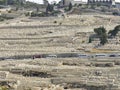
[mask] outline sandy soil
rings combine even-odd
[[[17,55],[34,55],[44,53],[51,53],[80,52],[77,48],[82,48],[81,45],[82,44],[88,45],[87,41],[85,41],[89,38],[82,35],[78,35],[77,37],[77,33],[86,32],[93,32],[94,27],[105,26],[105,27],[108,31],[109,30],[113,29],[116,25],[120,24],[120,19],[118,16],[102,15],[79,15],[81,16],[76,15],[72,15],[72,16],[61,17],[57,18],[58,17],[44,18],[35,19],[23,18],[24,17],[15,20],[7,21],[3,23],[0,24],[0,57],[5,57]],[[26,60],[19,60],[13,61],[15,60],[7,61],[0,61],[0,69],[3,71],[10,71],[10,72],[7,78],[12,79],[19,80],[20,84],[17,90],[23,90],[23,88],[29,89],[29,86],[33,90],[64,90],[63,86],[59,85],[57,86],[52,84],[51,81],[52,80],[58,84],[60,79],[62,83],[65,79],[67,84],[68,83],[70,79],[73,84],[75,80],[79,82],[79,79],[83,79],[81,77],[85,75],[86,75],[87,78],[90,74],[93,79],[93,77],[92,76],[96,70],[102,70],[104,78],[105,77],[111,73],[116,75],[118,69],[119,71],[119,67],[116,66],[111,68],[103,68],[97,67],[95,68],[94,66],[90,67],[90,65],[91,61],[87,60],[83,60],[76,58],[69,58],[65,59],[41,59],[35,60],[33,61],[32,59]],[[36,77],[24,76],[21,74],[11,73],[12,68],[13,69],[20,69],[28,71],[30,70],[47,73],[54,75],[55,77],[46,78],[40,77]],[[28,26],[33,26],[32,29]],[[55,20],[58,23],[54,23]],[[106,71],[109,74],[105,74]],[[29,27],[25,28],[25,26]],[[116,70],[115,74],[114,70]],[[107,82],[108,78],[107,80],[104,82]],[[95,81],[93,80],[93,82],[97,82]],[[40,89],[40,87],[42,88],[44,89]],[[116,80],[118,79],[113,78]],[[76,61],[77,63],[74,62]]]

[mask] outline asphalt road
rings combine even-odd
[[[19,60],[24,59],[29,59],[44,58],[74,58],[89,59],[120,59],[120,53],[110,53],[106,54],[104,53],[92,54],[88,54],[74,53],[62,53],[58,54],[43,54],[29,55],[19,55],[7,57],[0,57],[0,60],[4,60],[15,59],[21,59]]]

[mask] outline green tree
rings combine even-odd
[[[109,36],[114,36],[115,37],[118,33],[120,30],[120,25],[116,26],[113,30],[111,30],[107,33],[111,35]]]
[[[70,11],[72,8],[73,7],[71,2],[70,1],[68,10]]]
[[[107,38],[106,29],[103,27],[98,27],[100,28],[95,28],[94,31],[99,37],[100,39],[100,44],[105,45],[103,44],[107,43]]]
[[[53,5],[48,4],[48,6],[46,8],[46,13],[54,11],[53,10]]]
[[[100,28],[95,28],[94,31],[96,34],[100,36],[104,33],[106,33],[106,29],[103,27],[98,27]]]
[[[90,36],[89,38],[89,43],[91,43],[92,42],[92,38]]]
[[[107,35],[106,34],[102,34],[102,36],[100,38],[100,44],[104,45],[108,42],[107,39]]]

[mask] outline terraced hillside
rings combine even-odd
[[[89,16],[89,17],[82,15],[84,16],[71,16],[64,18],[63,17],[59,18],[39,18],[39,20],[33,19],[25,19],[23,18],[10,21],[8,21],[0,25],[0,47],[1,54],[0,56],[20,55],[28,55],[44,53],[53,53],[72,52],[79,52],[75,49],[80,48],[81,48],[80,44],[82,44],[82,43],[86,45],[88,41],[87,38],[88,40],[89,34],[88,37],[82,38],[83,37],[86,35],[82,34],[79,33],[84,32],[89,32],[93,31],[93,28],[96,27],[103,25],[105,25],[108,30],[112,29],[115,25],[119,24],[119,19],[118,17],[110,16]],[[61,21],[62,25],[58,25]],[[89,25],[84,23],[84,22],[89,23]],[[54,23],[55,20],[58,23]],[[110,20],[112,20],[111,22],[110,24]],[[100,21],[99,19],[100,17]]]
[[[89,49],[93,50],[93,46],[92,44],[88,44],[88,38],[90,33],[93,33],[93,28],[98,27],[103,25],[109,30],[113,29],[113,28],[120,23],[119,17],[111,16],[98,15],[94,16],[92,15],[86,16],[88,15],[79,16],[73,15],[71,16],[62,17],[56,18],[58,17],[44,18],[39,18],[35,19],[31,18],[22,18],[10,21],[4,22],[4,23],[0,25],[0,56],[2,59],[2,61],[0,61],[0,71],[1,69],[0,75],[2,77],[1,72],[7,72],[7,76],[4,79],[9,81],[14,80],[10,86],[14,85],[13,89],[14,88],[17,90],[73,90],[119,90],[120,88],[120,84],[119,86],[120,80],[119,81],[120,76],[119,69],[120,71],[119,63],[120,65],[119,59],[99,59],[91,58],[85,59],[77,57],[71,58],[70,57],[64,58],[58,58],[54,56],[53,57],[41,58],[40,55],[43,54],[52,54],[52,55],[56,54],[65,53],[85,53],[85,50],[89,51]],[[39,54],[39,58],[34,58],[32,57]],[[15,56],[18,58],[8,58],[6,57],[10,57],[11,55],[11,57]],[[25,58],[28,54],[29,58],[27,59]],[[19,56],[22,56],[23,58],[19,58]],[[0,82],[3,82],[2,79]]]

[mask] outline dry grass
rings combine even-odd
[[[94,47],[91,51],[91,53],[106,53],[113,52],[113,50],[100,49],[94,49]]]
[[[56,25],[56,24],[52,22],[57,21],[58,23],[62,22],[62,26],[44,27],[39,28],[37,27],[29,28],[23,29],[25,28],[19,29],[15,28],[1,29],[0,32],[0,56],[4,56],[25,55],[32,55],[44,53],[54,53],[78,52],[80,52],[75,49],[89,44],[85,42],[83,43],[80,42],[87,39],[83,36],[76,36],[76,33],[85,32],[92,32],[95,27],[99,27],[99,26],[107,24],[105,27],[109,30],[119,23],[120,19],[119,17],[109,16],[89,16],[85,15],[81,16],[80,16],[75,15],[64,18],[41,18],[38,20],[32,20],[31,18],[30,22],[21,22],[21,20],[25,20],[23,18],[11,21],[8,21],[8,24],[5,24],[6,22],[0,25],[0,27],[7,26],[24,26],[45,25]],[[53,75],[54,75],[58,78],[62,78],[64,82],[65,78],[70,78],[74,82],[78,77],[78,83],[80,79],[85,79],[81,77],[89,77],[94,76],[94,72],[97,70],[101,70],[103,72],[103,76],[107,77],[107,75],[116,73],[120,68],[116,66],[115,67],[107,68],[109,67],[103,68],[91,66],[86,66],[92,62],[92,61],[87,60],[83,60],[79,58],[63,58],[65,59],[59,58],[61,59],[38,59],[34,60],[30,59],[26,60],[18,60],[0,61],[0,70],[4,70],[9,71],[16,68],[25,70],[30,69],[34,71],[44,72],[48,72]],[[34,77],[27,77],[17,74],[10,73],[9,77],[7,78],[12,79],[19,80],[21,83],[21,87],[19,87],[19,90],[23,90],[22,86],[27,88],[30,87],[36,87],[36,89],[40,88],[40,87],[44,88],[43,90],[48,87],[52,89],[47,89],[50,90],[60,90],[58,89],[63,90],[63,88],[58,86],[58,88],[54,89],[52,88],[51,79],[53,79],[53,77],[48,78]],[[102,50],[92,49],[92,52],[100,52],[98,53],[105,52],[111,52],[108,50]],[[110,23],[109,19],[113,20]],[[69,26],[63,26],[65,25],[71,25]],[[74,25],[78,25],[79,26],[74,26]],[[73,39],[77,39],[73,41]],[[69,83],[69,79],[67,80]],[[104,74],[109,73],[106,75]],[[56,86],[53,87],[56,88]],[[35,90],[35,88],[32,89]]]

